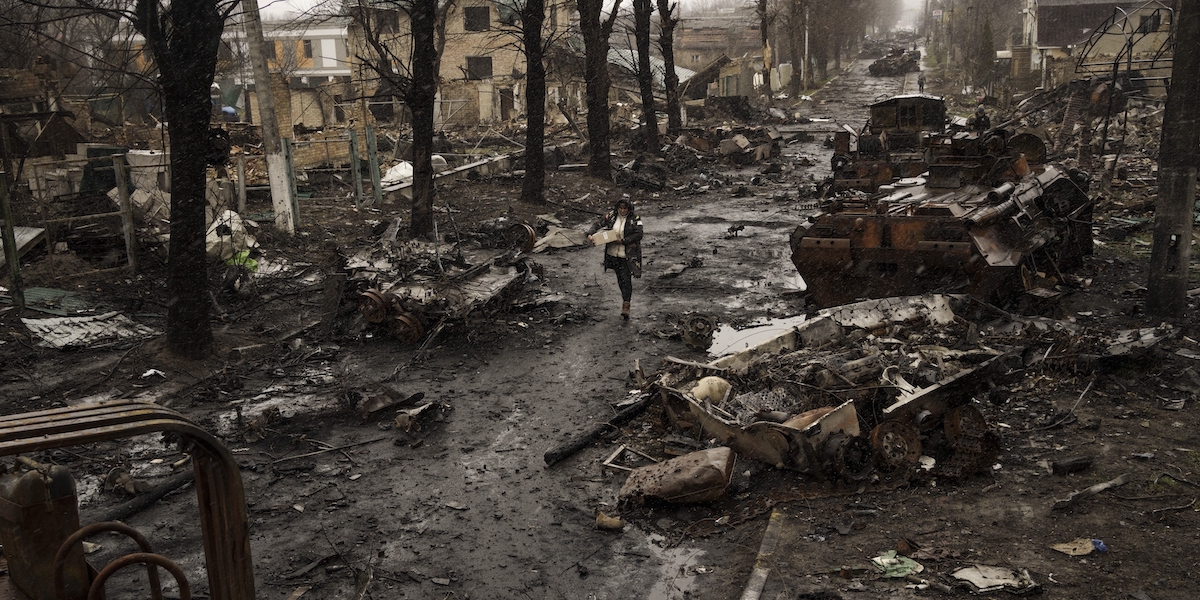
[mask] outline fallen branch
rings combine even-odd
[[[96,522],[122,521],[148,507],[172,492],[193,481],[195,472],[188,470],[171,476],[161,483],[148,491],[132,499],[111,508],[92,521]]]
[[[343,450],[349,448],[377,442],[388,439],[384,437],[380,437],[367,441],[359,442],[336,447],[331,447],[316,451],[297,455],[284,457],[273,461],[272,464],[275,464],[296,459],[314,456],[330,452]]]
[[[1190,486],[1200,488],[1200,485],[1178,476],[1172,475],[1168,473],[1163,473],[1154,479],[1153,483],[1157,484],[1163,477],[1167,477],[1174,481],[1178,482],[1183,483]]]
[[[1064,499],[1055,501],[1052,510],[1060,510],[1069,507],[1077,501],[1081,499],[1093,496],[1109,489],[1124,485],[1133,479],[1133,475],[1128,473],[1109,481],[1097,484],[1085,489],[1074,492],[1069,495]]]
[[[548,467],[553,465],[570,456],[587,446],[606,432],[619,426],[631,420],[643,412],[654,398],[653,394],[646,394],[643,398],[618,413],[608,421],[593,426],[572,440],[562,444],[544,453],[544,459]]]
[[[1198,499],[1194,498],[1188,503],[1180,506],[1173,507],[1169,507],[1158,509],[1153,510],[1151,514],[1158,514],[1164,512],[1178,511],[1185,510],[1191,508],[1196,504],[1197,500]]]

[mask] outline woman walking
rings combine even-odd
[[[629,320],[632,294],[632,277],[641,277],[641,242],[643,235],[643,227],[640,217],[635,213],[632,201],[626,194],[614,204],[614,208],[590,229],[588,239],[594,243],[593,234],[603,230],[610,230],[614,232],[616,239],[606,244],[603,263],[604,269],[612,269],[616,275],[623,302],[621,314],[623,319]]]

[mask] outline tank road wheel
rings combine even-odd
[[[511,248],[519,248],[522,252],[529,253],[534,247],[537,239],[535,230],[527,224],[518,223],[510,226],[506,233],[506,238]]]
[[[975,440],[981,440],[989,430],[987,420],[978,409],[970,405],[963,405],[950,410],[944,418],[943,429],[949,442],[952,447],[958,446],[964,439]]]
[[[371,288],[367,290],[359,295],[358,300],[358,305],[360,313],[371,323],[382,323],[387,317],[389,306],[389,302],[379,290]]]
[[[825,443],[824,450],[825,458],[834,473],[845,482],[852,483],[860,482],[869,478],[874,469],[871,446],[863,437],[849,436],[842,433],[836,433],[829,436]]]
[[[418,318],[411,313],[406,312],[396,316],[388,322],[388,326],[389,334],[395,339],[406,345],[412,345],[420,342],[424,335],[424,330]]]
[[[915,426],[895,420],[886,420],[877,425],[870,433],[870,440],[877,463],[886,469],[900,469],[914,466],[918,463],[921,452],[920,432]]]

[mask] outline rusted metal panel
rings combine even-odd
[[[226,447],[216,438],[177,412],[149,403],[126,401],[115,401],[84,406],[54,409],[0,417],[0,456],[12,455],[162,432],[176,434],[192,456],[211,598],[215,600],[253,600],[255,592],[244,489],[236,461]]]

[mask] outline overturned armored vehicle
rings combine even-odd
[[[792,261],[807,284],[810,296],[818,306],[829,306],[859,299],[931,292],[964,292],[986,301],[1004,303],[1023,292],[1050,286],[1092,252],[1091,219],[1093,201],[1086,192],[1087,175],[1078,171],[1065,172],[1054,166],[1030,166],[1022,147],[1028,140],[998,128],[984,133],[951,132],[930,138],[924,145],[930,168],[920,177],[911,177],[878,187],[878,193],[845,192],[829,200],[791,234]]]

